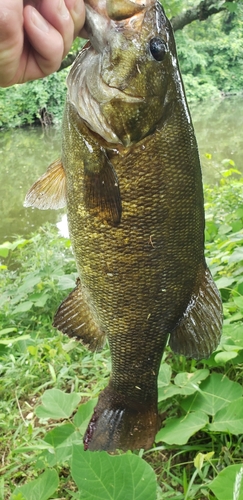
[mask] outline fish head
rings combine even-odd
[[[168,108],[172,105],[175,98],[176,87],[180,90],[180,81],[174,39],[171,26],[160,3],[154,0],[146,0],[133,2],[129,0],[118,1],[110,0],[90,0],[86,4],[86,28],[90,41],[80,54],[70,73],[68,80],[69,96],[77,111],[90,128],[109,143],[119,143],[127,147],[139,141],[156,130],[168,114]]]

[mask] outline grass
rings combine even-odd
[[[55,228],[47,225],[27,240],[19,238],[13,243],[0,245],[1,266],[0,333],[0,453],[1,460],[0,500],[20,500],[32,498],[29,492],[23,493],[22,487],[42,478],[47,489],[48,479],[53,484],[58,481],[55,492],[44,491],[35,500],[49,498],[61,499],[94,498],[90,496],[82,496],[79,483],[75,475],[74,465],[83,463],[84,458],[75,447],[81,438],[79,432],[91,410],[85,403],[96,398],[106,384],[110,369],[110,361],[108,345],[101,353],[90,353],[85,347],[67,338],[52,327],[53,313],[75,282],[76,271],[69,240],[60,237]],[[225,321],[222,342],[216,352],[207,360],[197,363],[175,355],[168,348],[164,356],[159,379],[159,405],[163,422],[162,435],[158,434],[154,448],[146,452],[124,455],[124,465],[129,479],[129,464],[135,455],[142,467],[149,464],[153,470],[144,469],[143,474],[151,474],[151,492],[147,499],[230,500],[227,491],[223,497],[213,482],[227,472],[226,482],[230,484],[232,467],[240,487],[234,490],[234,500],[242,499],[241,472],[243,449],[242,425],[243,419],[242,397],[243,369],[243,341],[241,337],[243,313],[243,179],[234,179],[238,175],[235,168],[228,168],[223,175],[219,187],[206,189],[206,253],[210,267],[223,296]],[[81,409],[61,418],[54,413],[48,419],[39,417],[45,396],[58,399],[61,394],[79,394]],[[64,452],[60,450],[61,431],[72,433],[64,446]],[[198,429],[191,429],[191,414],[199,419]],[[233,405],[237,420],[229,413],[226,427],[223,418]],[[132,471],[134,484],[139,484],[136,472]],[[216,408],[215,413],[209,413],[212,400]],[[217,398],[222,387],[222,408]],[[157,481],[157,493],[155,493],[153,481],[154,476]],[[97,464],[93,463],[92,470],[96,471]],[[146,497],[132,496],[133,500]],[[182,434],[188,434],[183,443]],[[74,450],[70,453],[70,441]],[[100,488],[107,486],[100,482]],[[236,478],[232,488],[236,488]]]

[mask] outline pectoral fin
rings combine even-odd
[[[103,347],[105,340],[105,334],[99,326],[95,318],[95,313],[91,309],[84,297],[81,287],[81,283],[78,277],[77,281],[77,285],[64,301],[60,305],[54,317],[53,326],[70,337],[75,337],[80,340],[90,348],[90,350],[97,350]]]
[[[171,334],[169,343],[173,351],[178,354],[182,354],[189,358],[200,359],[209,357],[219,344],[221,333],[223,317],[222,312],[222,305],[219,292],[212,278],[210,271],[207,267],[200,287],[197,293],[193,294],[189,303],[181,319]]]
[[[117,225],[121,221],[122,207],[121,198],[117,174],[116,173],[112,164],[103,150],[97,164],[89,162],[87,158],[84,163],[84,201],[88,210],[92,211],[92,213],[103,221],[104,220],[113,225]]]
[[[33,207],[38,208],[42,210],[51,209],[58,209],[63,208],[66,204],[66,177],[61,160],[57,160],[50,165],[47,170],[45,174],[40,177],[33,185],[28,192],[25,199],[24,204],[25,207]]]

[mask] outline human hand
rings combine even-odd
[[[85,21],[85,9],[83,0],[0,0],[0,86],[5,87],[44,77],[56,71],[60,66],[62,60],[69,51],[75,37],[79,35]]]

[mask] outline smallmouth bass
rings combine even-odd
[[[101,348],[107,335],[111,352],[112,368],[109,384],[101,393],[84,438],[85,450],[103,450],[151,448],[158,428],[157,378],[162,355],[168,339],[174,352],[198,359],[209,356],[219,343],[222,324],[222,308],[220,296],[205,262],[204,251],[204,214],[201,170],[196,141],[178,65],[172,28],[159,2],[155,0],[135,1],[90,0],[86,5],[86,27],[90,40],[79,54],[69,74],[67,97],[63,120],[62,158],[50,166],[46,173],[32,187],[26,197],[26,205],[41,208],[58,208],[67,203],[69,229],[79,276],[76,287],[61,304],[54,318],[54,326],[63,332],[84,342],[92,349]]]

